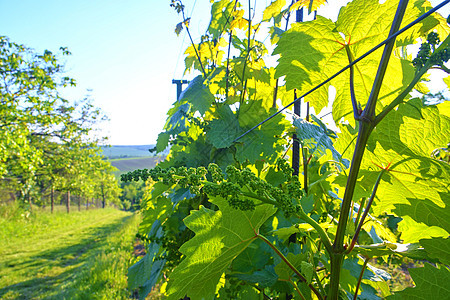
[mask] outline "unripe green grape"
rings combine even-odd
[[[427,40],[428,44],[435,46],[436,45],[440,42],[439,35],[435,32],[430,32],[427,37]]]

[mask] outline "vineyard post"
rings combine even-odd
[[[50,193],[51,199],[51,213],[55,212],[54,211],[54,186],[52,182],[51,189],[51,195]]]
[[[70,190],[68,190],[67,193],[67,199],[66,203],[67,213],[70,213]]]
[[[292,167],[294,170],[293,175],[299,175],[300,155],[300,144],[296,134],[294,132],[293,136],[292,161]],[[294,104],[294,115],[300,117],[301,105],[300,101],[296,101]],[[296,12],[296,22],[303,22],[303,8],[302,8],[298,10]],[[296,90],[294,90],[294,101],[297,97]],[[305,173],[304,176],[306,176]]]
[[[186,80],[177,80],[173,79],[172,82],[172,84],[176,84],[177,86],[177,101],[180,100],[180,96],[182,92],[182,86],[183,84],[187,84],[190,82]]]

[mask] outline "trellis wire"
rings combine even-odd
[[[291,106],[298,101],[320,88],[357,63],[375,51],[379,48],[387,43],[410,28],[418,23],[450,2],[450,0],[445,0],[435,7],[430,10],[395,33],[390,36],[386,39],[361,56],[356,59],[345,67],[307,92],[301,95],[296,99],[281,109],[256,125],[235,139],[234,138],[233,143],[244,137],[252,131],[273,118]]]

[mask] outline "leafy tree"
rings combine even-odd
[[[72,105],[60,96],[59,89],[75,84],[74,80],[63,75],[63,67],[54,54],[47,50],[42,54],[37,54],[34,50],[10,41],[7,37],[0,37],[0,88],[1,94],[0,127],[2,128],[0,138],[0,180],[14,192],[19,192],[19,198],[31,204],[33,197],[45,202],[42,197],[46,191],[50,190],[51,204],[53,208],[55,190],[68,192],[67,205],[69,211],[69,192],[79,195],[86,194],[91,186],[104,185],[104,193],[109,193],[110,197],[117,196],[118,190],[117,182],[111,175],[93,176],[100,173],[112,171],[111,166],[103,161],[97,145],[101,141],[93,138],[92,129],[96,123],[104,118],[100,110],[94,107],[88,98]],[[67,49],[61,48],[63,55],[70,55]]]
[[[122,191],[122,193],[120,196],[121,201],[128,206],[127,210],[138,210],[140,207],[140,202],[144,195],[145,185],[143,182],[134,182],[136,181],[130,182],[125,182],[121,181],[120,183]]]
[[[450,165],[436,154],[446,151],[450,132],[449,102],[425,103],[410,92],[427,93],[425,78],[431,68],[448,73],[450,30],[445,19],[434,13],[394,38],[386,39],[432,9],[428,2],[387,1],[382,4],[374,0],[355,0],[342,8],[336,23],[318,15],[314,21],[289,24],[291,12],[302,6],[312,11],[323,1],[274,1],[266,8],[260,21],[238,1],[222,0],[212,2],[210,25],[198,44],[193,42],[182,2],[173,0],[170,5],[183,16],[175,31],[186,30],[192,42],[186,51],[186,70],[199,73],[169,111],[164,130],[158,137],[157,150],[161,151],[171,144],[169,159],[152,170],[138,170],[123,176],[123,180],[148,180],[149,186],[141,206],[144,218],[138,235],[149,244],[146,256],[128,270],[130,289],[138,288],[143,299],[162,278],[168,278],[161,291],[171,299],[189,298],[194,299],[258,299],[265,297],[283,299],[363,299],[429,297],[445,298],[448,292],[449,233]],[[387,283],[391,275],[370,264],[371,258],[394,256],[428,260],[435,264],[411,271],[416,287],[392,294]],[[332,102],[332,117],[339,130],[335,133],[316,115],[294,116],[291,124],[277,109],[303,97],[318,113],[328,105],[331,85],[337,91]],[[301,172],[297,177],[285,159],[294,155],[290,147],[294,132],[301,145],[303,162]],[[269,27],[270,38],[279,62],[275,68],[266,65],[270,54],[257,31]],[[413,60],[408,46],[421,41],[418,56]],[[400,219],[395,232],[386,223],[391,217]]]

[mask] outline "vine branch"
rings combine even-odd
[[[202,72],[205,78],[207,78],[207,74],[203,66],[200,55],[199,54],[195,44],[190,33],[188,25],[185,25],[186,29],[187,32],[191,42],[191,44],[194,49],[198,60],[202,70]],[[181,0],[179,0],[181,5],[181,11],[183,18],[183,23],[187,23],[185,22],[189,20],[187,19],[186,19],[184,11],[184,5],[183,5]]]
[[[362,269],[359,276],[355,292],[353,300],[357,300],[358,296],[358,292],[363,276],[364,273],[369,260],[370,260],[369,258],[365,258],[364,263],[362,267]]]
[[[257,233],[256,237],[260,239],[264,242],[275,251],[275,252],[288,266],[300,279],[302,281],[306,283],[308,283],[306,279],[288,259],[280,252],[278,248],[273,245],[269,240],[263,236]],[[317,289],[310,283],[309,282],[308,287],[317,295],[318,299],[323,300],[323,297]]]
[[[377,189],[382,177],[382,176],[386,170],[387,169],[383,169],[378,176],[377,180],[376,181],[370,198],[369,199],[366,207],[359,223],[356,230],[350,245],[346,252],[346,254],[350,253],[353,249],[356,243],[361,229],[368,214],[376,194]],[[361,205],[359,210],[360,210],[362,209]]]
[[[349,46],[350,45],[345,45],[345,49],[347,54],[350,66],[350,90],[352,106],[353,108],[353,112],[355,120],[360,120],[360,114],[358,108],[357,103],[354,86],[354,67],[355,66],[351,65],[353,61],[353,57],[350,51]]]

